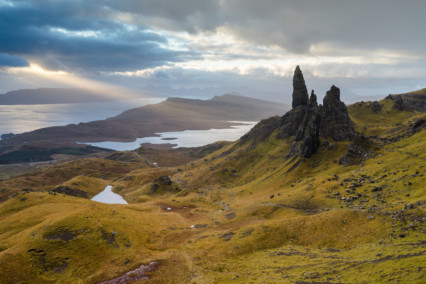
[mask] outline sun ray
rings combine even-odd
[[[9,73],[16,74],[26,74],[41,78],[43,78],[53,82],[59,83],[65,87],[84,89],[88,90],[108,98],[116,100],[130,100],[150,97],[150,95],[139,92],[111,84],[82,77],[72,73],[60,70],[55,70],[55,71],[46,69],[36,63],[30,62],[30,66],[23,68],[9,68]]]

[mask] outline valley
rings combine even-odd
[[[297,66],[293,79],[293,106],[288,112],[283,109],[279,116],[266,116],[251,130],[235,142],[220,142],[197,148],[157,148],[146,145],[134,151],[101,153],[97,156],[75,159],[0,180],[0,283],[111,283],[124,275],[142,283],[424,283],[426,266],[425,219],[426,115],[422,109],[412,107],[426,100],[425,94],[416,94],[413,100],[408,93],[400,98],[393,96],[374,102],[362,102],[347,106],[340,100],[340,89],[332,85],[320,105],[314,92],[309,96],[301,69]],[[122,196],[129,204],[105,204],[89,200],[105,189],[110,184],[113,192]],[[48,129],[15,138],[27,140],[51,134]],[[138,110],[133,110],[111,120],[125,119]],[[170,99],[165,104],[181,104],[179,99]],[[230,111],[225,109],[220,111],[221,117]],[[238,119],[248,119],[245,112]]]

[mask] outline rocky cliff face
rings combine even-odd
[[[390,94],[385,98],[391,100],[395,103],[393,107],[399,110],[413,110],[422,112],[426,112],[426,88],[417,91],[405,94],[396,95],[392,95]]]
[[[337,141],[348,140],[352,140],[355,135],[354,127],[348,113],[347,107],[340,99],[340,89],[333,85],[324,97],[323,104],[318,106],[317,101],[317,97],[313,90],[309,99],[308,98],[307,90],[303,75],[298,65],[294,73],[293,84],[293,109],[285,114],[281,119],[280,126],[279,138],[288,138],[294,136],[294,142],[288,156],[300,155],[304,157],[308,157],[315,153],[320,145],[320,136],[324,138],[330,138]]]
[[[318,109],[317,98],[313,90],[308,104],[304,125],[301,127],[303,130],[303,136],[300,133],[300,137],[296,137],[296,141],[298,139],[302,140],[302,136],[303,140],[300,150],[300,154],[305,157],[308,157],[315,153],[320,145],[319,135],[320,133],[320,126],[321,118]]]

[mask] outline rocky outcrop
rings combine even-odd
[[[348,112],[346,105],[340,100],[340,89],[333,85],[330,89],[326,94],[323,101],[323,105],[320,109],[321,122],[320,129],[320,135],[324,137],[328,137],[333,139],[337,141],[350,140],[354,137],[355,133],[353,123],[350,118]]]
[[[301,70],[299,66],[297,66],[294,72],[293,81],[292,107],[295,108],[300,105],[305,106],[308,104],[308,92],[306,87],[304,78]]]
[[[303,140],[302,144],[300,148],[300,154],[304,157],[309,157],[316,152],[320,145],[319,132],[320,134],[320,124],[321,118],[318,111],[317,99],[313,90],[308,104],[307,113],[305,117],[305,123],[304,131]],[[301,139],[301,137],[295,137],[297,138]]]
[[[337,141],[348,140],[352,140],[355,134],[354,127],[348,113],[347,107],[340,99],[340,89],[333,85],[326,95],[323,101],[323,105],[318,105],[317,98],[313,90],[309,99],[307,93],[305,81],[298,65],[294,73],[293,84],[293,109],[285,114],[281,119],[280,126],[280,131],[277,136],[279,138],[289,138],[294,136],[295,138],[288,156],[292,156],[299,155],[303,157],[309,157],[316,152],[320,145],[320,136],[324,138],[330,138]]]
[[[394,108],[403,111],[401,110],[405,110],[412,111],[413,110],[421,112],[426,112],[426,88],[414,92],[403,94],[397,95],[393,95],[389,94],[386,98],[392,100],[394,103]]]
[[[353,142],[349,146],[346,154],[342,155],[339,160],[339,164],[349,165],[350,164],[355,164],[359,163],[364,160],[375,155],[376,151],[375,147],[368,137],[360,135],[355,135]]]
[[[268,140],[271,135],[276,132],[276,139],[286,139],[291,145],[290,149],[287,155],[288,158],[296,156],[309,157],[317,151],[321,144],[320,138],[326,139],[330,139],[338,141],[347,140],[351,141],[355,135],[354,126],[349,116],[347,107],[340,99],[340,89],[334,86],[328,91],[323,101],[323,105],[318,105],[316,95],[313,90],[309,98],[304,78],[299,66],[297,66],[294,72],[293,83],[293,100],[292,104],[293,108],[281,117],[272,117],[262,121],[255,126],[250,132],[243,136],[235,146],[225,153],[228,154],[244,144],[248,147],[244,149],[252,149],[260,142]]]
[[[310,100],[306,108],[304,108],[304,113],[303,121],[299,126],[297,130],[296,137],[296,141],[304,140],[303,139],[308,129],[310,124],[319,119],[318,114],[318,110],[317,97],[312,89]]]
[[[140,267],[130,271],[119,277],[105,281],[100,282],[97,284],[114,284],[127,283],[146,280],[150,279],[151,276],[148,274],[158,270],[159,266],[160,266],[160,262],[156,261],[153,262],[151,262],[147,265],[146,266],[142,264]]]
[[[174,192],[177,192],[181,190],[171,181],[170,176],[161,176],[155,180],[154,181],[151,186],[150,193],[149,191],[150,194],[155,193]]]
[[[256,125],[252,128],[252,130],[241,137],[239,142],[236,145],[236,147],[240,146],[250,141],[251,145],[250,144],[249,148],[253,148],[254,147],[259,143],[267,140],[275,130],[279,127],[280,117],[278,116],[274,116],[267,119],[262,120]]]
[[[382,109],[382,105],[377,101],[373,101],[375,102],[372,102],[370,106],[372,110],[376,113],[379,113]]]
[[[299,127],[303,122],[306,114],[306,108],[302,106],[299,106],[286,113],[281,119],[280,125],[280,129],[279,138],[287,138],[296,135],[298,131]]]
[[[73,188],[66,186],[59,186],[54,189],[53,189],[48,193],[53,194],[54,194],[58,193],[76,197],[87,198],[88,198],[88,196],[86,192],[81,190],[77,188]]]
[[[404,103],[401,95],[390,95],[390,94],[385,98],[392,100],[394,103],[394,108],[403,111],[405,107],[404,108]]]

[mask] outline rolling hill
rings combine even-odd
[[[390,282],[425,283],[426,250],[424,221],[425,217],[426,113],[410,108],[400,108],[399,103],[391,98],[347,106],[340,102],[340,90],[333,85],[319,106],[315,94],[308,95],[301,70],[296,70],[294,79],[293,108],[283,115],[264,119],[238,141],[182,153],[178,149],[163,155],[160,150],[141,148],[134,152],[116,153],[105,159],[83,159],[43,169],[0,182],[0,282],[63,283],[113,283],[125,278],[150,283],[384,283]],[[93,202],[89,198],[100,192],[108,184],[128,201],[130,205],[110,205]],[[155,167],[146,162],[157,158],[162,161]],[[175,158],[176,166],[167,163],[167,155]],[[86,193],[84,197],[72,196],[82,192]]]

